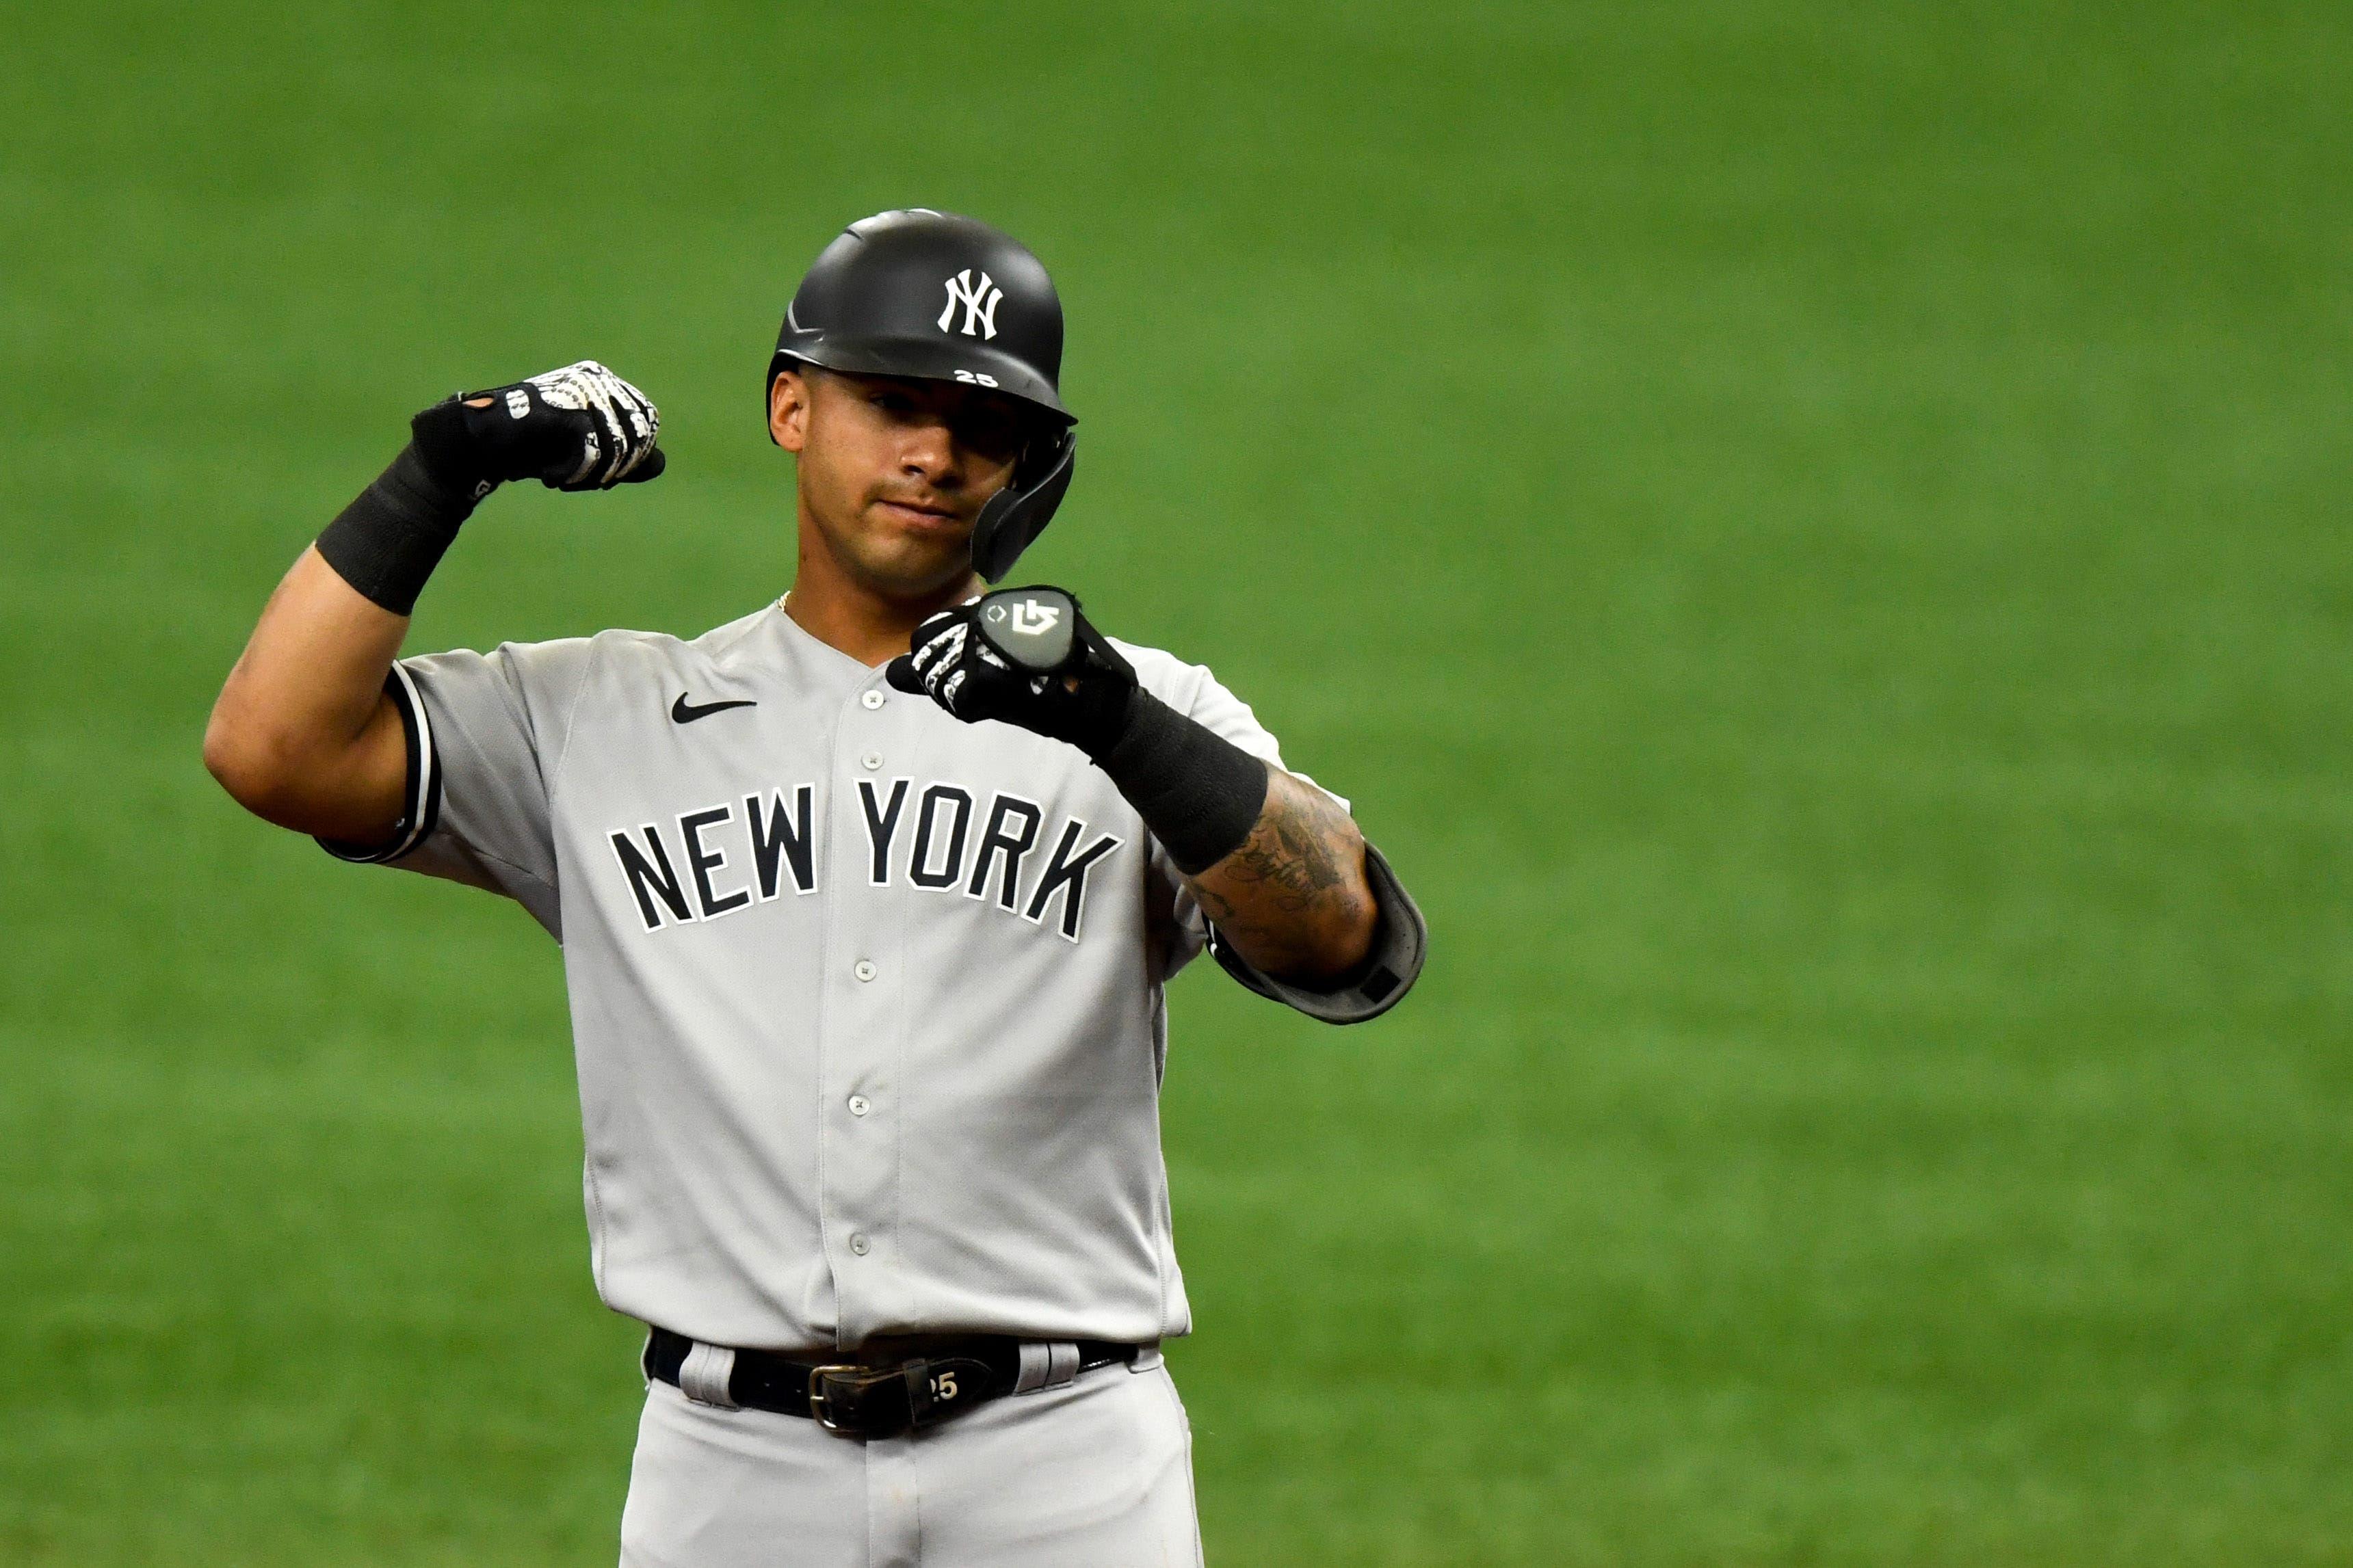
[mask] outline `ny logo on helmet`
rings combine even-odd
[[[976,287],[973,284],[971,269],[967,268],[944,282],[948,299],[936,324],[943,332],[951,331],[950,323],[960,303],[965,311],[960,329],[963,335],[978,335],[992,340],[997,334],[993,313],[1003,298],[1003,289],[995,286],[989,275],[984,271]]]

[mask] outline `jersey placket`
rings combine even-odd
[[[837,1335],[852,1344],[893,1315],[887,1287],[896,1238],[906,994],[903,891],[893,876],[916,786],[906,766],[914,752],[908,700],[888,689],[878,670],[868,684],[849,695],[837,721],[828,826],[837,851],[827,904],[825,1002],[819,1049],[820,1123],[824,1130],[821,1204],[826,1249],[836,1286]]]

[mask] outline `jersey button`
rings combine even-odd
[[[871,1103],[867,1098],[861,1095],[851,1095],[846,1103],[852,1117],[864,1118],[871,1109]]]
[[[884,705],[885,700],[883,693],[878,689],[870,689],[863,693],[860,700],[863,707],[870,710],[879,710]]]
[[[862,1233],[852,1233],[849,1239],[849,1246],[854,1255],[864,1257],[869,1253],[871,1245],[868,1237]]]
[[[868,771],[879,771],[883,764],[884,759],[879,752],[869,752],[860,758],[860,765]]]
[[[877,967],[872,962],[861,959],[855,963],[853,972],[860,982],[871,982],[879,973]]]

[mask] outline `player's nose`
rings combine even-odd
[[[958,487],[966,460],[962,447],[944,421],[920,425],[910,431],[902,453],[902,471],[910,478],[919,478],[932,487],[945,489]]]

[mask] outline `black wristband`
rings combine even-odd
[[[437,479],[413,442],[318,536],[317,552],[352,587],[380,606],[396,615],[409,616],[421,589],[480,498],[454,489]]]
[[[1115,743],[1096,761],[1138,812],[1184,875],[1196,875],[1221,860],[1246,841],[1262,812],[1269,785],[1268,765],[1138,687],[1128,698],[1125,727]]]

